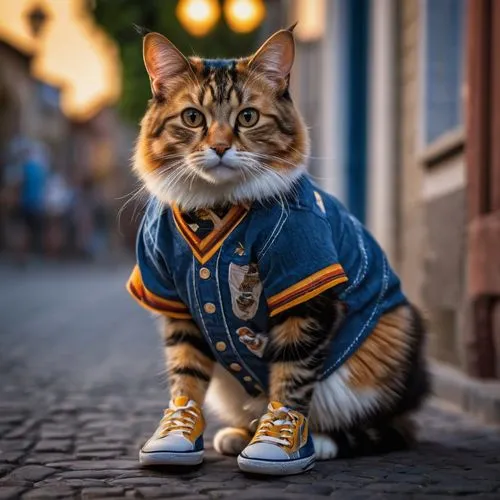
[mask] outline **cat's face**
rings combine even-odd
[[[163,36],[155,33],[147,34],[144,40],[144,61],[150,77],[153,97],[142,122],[135,158],[135,169],[150,191],[163,203],[176,203],[185,210],[211,206],[227,202],[231,203],[248,202],[279,196],[290,189],[295,179],[301,174],[308,151],[307,131],[289,96],[288,83],[294,55],[294,43],[291,31],[283,29],[274,35],[251,57],[235,60],[206,60],[195,57],[186,58]]]

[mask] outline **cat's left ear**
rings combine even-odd
[[[295,44],[292,32],[295,25],[290,28],[285,30],[280,30],[267,39],[261,47],[249,61],[249,67],[262,73],[280,89],[284,90],[287,89],[290,72],[294,61],[295,51]]]

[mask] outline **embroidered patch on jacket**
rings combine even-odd
[[[238,242],[238,244],[236,248],[234,253],[240,256],[243,256],[245,253],[245,249],[242,243],[240,242]]]
[[[259,302],[263,287],[258,272],[257,264],[250,264],[241,266],[230,262],[229,269],[229,285],[231,294],[232,308],[234,315],[245,321],[252,319],[257,312]]]
[[[326,211],[323,200],[320,194],[316,191],[314,191],[315,199],[316,199],[316,203],[322,212],[326,214]]]
[[[261,358],[262,358],[267,344],[269,340],[267,336],[261,333],[257,333],[253,332],[250,328],[246,327],[241,327],[236,330],[240,342],[244,344],[252,353]]]

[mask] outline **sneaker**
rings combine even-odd
[[[201,410],[197,404],[183,395],[172,400],[153,436],[146,442],[140,451],[139,459],[141,464],[146,465],[196,465],[202,462],[204,453],[203,434],[205,423]]]
[[[285,475],[298,474],[312,469],[315,462],[315,454],[312,438],[309,434],[307,420],[301,413],[290,409],[278,402],[271,402],[268,407],[268,412],[261,418],[255,435],[250,443],[241,453],[238,457],[238,464],[241,471],[259,474],[278,475]]]

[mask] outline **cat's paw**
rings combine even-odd
[[[241,428],[226,427],[226,428],[221,429],[215,434],[213,442],[214,448],[217,452],[224,455],[237,456],[248,444],[251,440],[252,436],[247,429]]]
[[[312,433],[312,437],[314,445],[316,458],[318,460],[328,460],[336,458],[338,451],[338,447],[334,440],[329,436],[325,434]]]

